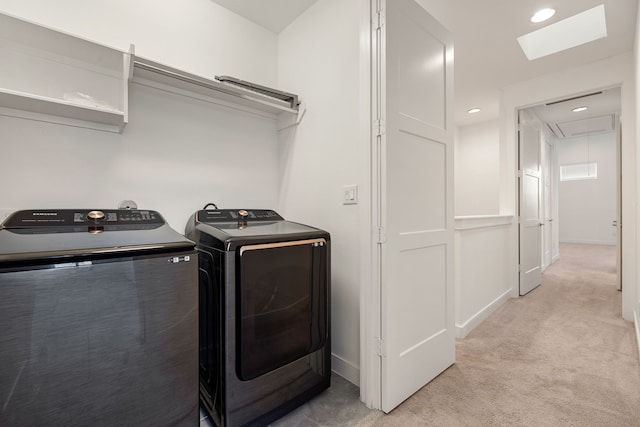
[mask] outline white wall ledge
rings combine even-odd
[[[480,215],[478,216],[455,216],[455,230],[465,230],[510,225],[514,222],[514,215]]]

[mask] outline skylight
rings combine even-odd
[[[598,6],[519,37],[517,39],[522,49],[529,60],[533,60],[596,40],[607,36],[605,13],[604,5]]]

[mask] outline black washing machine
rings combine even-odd
[[[219,427],[228,426],[264,425],[284,415],[330,386],[330,235],[326,231],[286,220],[272,210],[246,210],[215,209],[198,211],[190,218],[185,235],[196,243],[199,253],[200,289],[200,399],[212,419]]]
[[[194,243],[170,228],[158,212],[143,210],[29,210],[15,212],[0,225],[0,426],[87,426],[91,425],[132,426],[152,425],[193,426],[199,423],[198,375],[198,306],[197,257]]]

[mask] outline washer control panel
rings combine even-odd
[[[121,225],[162,225],[165,221],[158,212],[149,210],[86,210],[76,209],[48,210],[24,210],[18,211],[10,215],[1,226],[4,228],[10,229],[19,228],[52,227],[66,226]]]
[[[197,212],[197,221],[204,223],[232,222],[237,221],[278,221],[285,220],[278,214],[274,210],[251,209],[218,209],[214,210],[201,210]]]

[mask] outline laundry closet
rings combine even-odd
[[[314,225],[332,233],[332,369],[356,384],[359,380],[360,253],[362,225],[358,218],[368,215],[367,194],[368,139],[362,123],[369,118],[369,106],[361,100],[369,90],[359,78],[369,65],[362,57],[360,41],[364,2],[318,1],[277,35],[207,0],[199,0],[188,4],[116,1],[103,4],[70,1],[63,7],[44,1],[31,2],[7,1],[0,6],[0,13],[25,22],[19,37],[3,24],[0,50],[15,59],[21,67],[0,71],[0,140],[2,144],[0,219],[18,209],[46,207],[71,208],[90,206],[115,207],[124,200],[134,200],[140,208],[160,210],[170,226],[182,233],[190,215],[209,201],[228,208],[276,209],[286,219]],[[282,108],[237,97],[220,96],[207,88],[166,75],[158,79],[140,64],[160,64],[160,68],[218,84],[215,76],[229,76],[299,95],[300,109]],[[360,204],[343,204],[343,187],[359,185]]]

